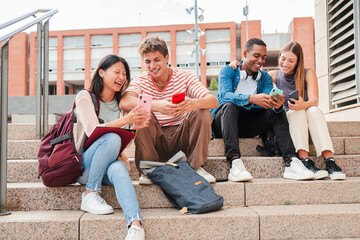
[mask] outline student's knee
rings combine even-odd
[[[197,117],[195,118],[201,121],[205,121],[205,122],[207,121],[212,122],[212,116],[209,110],[207,109],[195,109],[194,111],[194,115]]]
[[[107,146],[108,151],[111,152],[116,153],[114,154],[119,154],[121,146],[121,139],[119,135],[115,133],[108,133],[104,135],[105,139],[104,140],[104,144],[108,145]]]
[[[306,112],[308,115],[309,116],[316,115],[316,116],[320,114],[321,115],[323,114],[321,110],[316,106],[311,106],[313,107],[309,107],[306,111]]]
[[[128,177],[129,175],[127,169],[127,167],[125,163],[121,161],[116,161],[109,165],[109,166],[107,170],[107,174],[109,178],[109,179],[113,178],[117,176],[122,178],[124,177]]]

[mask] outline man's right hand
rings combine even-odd
[[[155,112],[159,112],[165,115],[167,115],[171,116],[175,115],[176,104],[174,104],[171,102],[171,98],[167,98],[167,99],[157,101],[153,101],[152,106],[153,104],[153,108],[152,111]]]
[[[259,106],[263,107],[267,109],[272,107],[271,104],[272,99],[271,98],[268,94],[262,93],[260,94],[253,94],[249,96],[249,103],[252,103]]]

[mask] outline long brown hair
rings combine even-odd
[[[104,70],[105,71],[106,70],[114,64],[118,62],[119,62],[123,63],[126,71],[126,80],[122,86],[120,91],[115,93],[115,98],[118,103],[119,103],[122,96],[124,92],[128,86],[130,81],[130,69],[128,64],[125,59],[119,56],[114,54],[110,54],[102,58],[96,70],[93,75],[91,82],[90,90],[96,95],[98,99],[101,99],[101,92],[103,91],[104,85],[103,80],[100,75],[99,73],[100,69]]]
[[[294,70],[295,72],[295,80],[296,88],[299,92],[299,94],[303,99],[304,97],[304,77],[305,73],[304,62],[304,58],[302,48],[300,44],[294,41],[290,41],[281,49],[280,54],[280,55],[284,52],[291,52],[297,56],[297,63]]]

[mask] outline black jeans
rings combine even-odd
[[[289,131],[289,127],[285,111],[283,111],[276,113],[269,109],[261,109],[247,110],[232,103],[225,103],[218,112],[214,120],[212,125],[216,138],[223,138],[225,146],[226,159],[230,161],[233,157],[241,157],[239,146],[239,138],[252,138],[263,133],[272,128],[279,143],[279,146],[283,156],[284,161],[297,156]]]

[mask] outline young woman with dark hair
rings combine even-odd
[[[127,222],[128,232],[126,239],[144,239],[144,231],[142,227],[139,207],[136,194],[132,183],[128,173],[128,165],[126,157],[119,156],[121,145],[121,139],[116,133],[106,133],[99,138],[82,154],[82,164],[84,168],[84,173],[78,180],[79,183],[86,185],[86,189],[82,195],[81,210],[95,214],[109,214],[114,212],[113,208],[100,196],[101,184],[114,186],[117,199],[124,213]],[[78,131],[76,143],[76,147],[79,151],[82,141],[85,136],[90,136],[97,126],[123,128],[132,125],[132,129],[139,129],[148,126],[149,118],[148,114],[144,111],[139,111],[139,107],[136,107],[125,116],[118,107],[123,93],[129,84],[130,80],[130,73],[128,64],[123,58],[113,54],[104,57],[101,61],[93,76],[90,89],[97,97],[100,101],[100,107],[99,116],[96,116],[91,96],[86,90],[80,91],[76,97],[76,113],[78,121]]]

